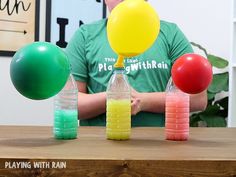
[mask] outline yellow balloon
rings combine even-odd
[[[160,20],[158,15],[151,5],[147,2],[143,0],[125,0],[122,2],[113,9],[108,19],[107,26],[107,32],[108,40],[110,44],[112,49],[120,56],[125,57],[130,57],[138,55],[142,53],[149,48],[153,44],[157,37],[159,33],[160,29]]]

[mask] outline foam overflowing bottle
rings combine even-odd
[[[72,75],[70,74],[68,79],[64,87],[54,98],[54,125],[53,129],[54,137],[57,139],[73,139],[77,138],[78,126],[78,91],[76,83]]]
[[[183,92],[176,87],[173,82],[171,78],[167,85],[166,92],[165,113],[165,136],[167,140],[171,140],[180,141],[188,140],[189,136],[189,108],[190,110],[189,103],[189,96],[188,94]]]
[[[131,130],[131,104],[130,87],[126,76],[124,73],[124,68],[122,67],[120,68],[114,68],[114,70],[113,75],[112,75],[108,84],[107,91],[106,112],[106,131],[107,139],[116,140],[126,140],[130,138]]]

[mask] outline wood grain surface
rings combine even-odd
[[[122,177],[138,177],[142,176],[146,177],[167,176],[220,176],[236,176],[236,128],[190,128],[190,140],[180,142],[174,141],[166,141],[164,135],[164,128],[133,128],[132,131],[131,139],[127,141],[114,141],[106,139],[104,127],[80,127],[78,139],[72,140],[54,140],[51,127],[13,126],[0,126],[0,177],[56,177],[60,176],[64,177],[91,176],[105,177],[108,176],[113,177],[117,176]]]

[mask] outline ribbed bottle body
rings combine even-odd
[[[131,107],[130,88],[126,75],[124,74],[124,70],[115,70],[110,80],[107,88],[106,117],[106,134],[108,139],[119,140],[125,140],[130,138],[131,130]]]
[[[189,94],[185,93],[180,90],[173,84],[172,80],[170,80],[167,87],[166,92],[165,114],[165,135],[167,140],[183,141],[188,139],[189,137],[189,119],[190,105]]]
[[[54,125],[53,129],[54,137],[57,139],[73,139],[77,138],[78,126],[78,90],[75,82],[72,75],[71,74],[65,86],[54,98]]]

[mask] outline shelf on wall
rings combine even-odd
[[[233,16],[235,20],[236,17],[236,9],[235,11],[236,7],[236,0],[234,0],[233,2],[232,0],[233,10]]]
[[[233,65],[233,68],[231,71],[232,72],[231,74],[229,88],[230,92],[229,93],[229,109],[228,122],[228,126],[231,127],[236,127],[236,118],[235,120],[236,111],[235,107],[236,103],[236,94],[235,90],[236,86],[235,78],[236,74],[236,68],[234,66],[236,66],[235,62]]]
[[[232,4],[232,25],[232,32],[231,37],[232,41],[231,52],[231,69],[228,71],[230,71],[229,86],[229,95],[228,120],[228,126],[231,127],[236,127],[236,116],[235,118],[236,112],[235,106],[236,104],[236,84],[235,80],[236,76],[236,53],[235,49],[236,45],[236,0],[231,0]]]

